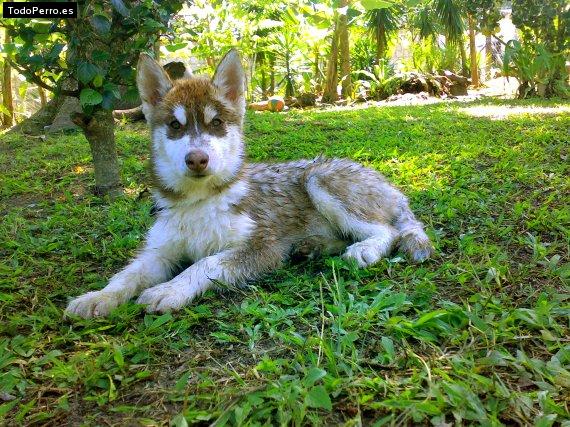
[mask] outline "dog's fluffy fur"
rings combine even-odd
[[[114,276],[103,290],[87,293],[70,302],[66,312],[84,317],[105,316],[118,305],[139,294],[138,302],[146,305],[148,312],[162,312],[179,309],[219,281],[229,284],[244,283],[276,268],[294,253],[305,255],[344,253],[344,257],[363,267],[376,263],[398,244],[414,261],[422,261],[429,257],[432,247],[422,225],[410,210],[406,197],[377,172],[348,160],[319,158],[279,164],[249,164],[244,162],[242,127],[245,110],[244,74],[238,53],[233,49],[222,60],[213,78],[191,77],[172,82],[161,66],[148,56],[141,56],[138,66],[137,82],[143,103],[143,110],[152,131],[152,165],[155,201],[160,208],[156,222],[148,233],[145,247],[126,268]],[[197,150],[208,158],[207,168],[199,173],[188,167],[184,157]],[[172,279],[173,271],[186,259],[194,263]]]

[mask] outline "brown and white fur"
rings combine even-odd
[[[244,73],[238,53],[232,49],[222,60],[213,78],[191,77],[172,82],[161,66],[148,56],[142,55],[138,64],[137,82],[143,103],[143,110],[152,131],[152,167],[155,183],[155,202],[160,208],[156,222],[148,233],[145,246],[129,265],[113,277],[104,289],[83,295],[70,302],[66,311],[82,317],[105,316],[118,305],[139,294],[138,303],[145,304],[148,312],[163,312],[180,309],[216,283],[242,284],[278,267],[294,252],[306,255],[342,253],[345,259],[353,260],[361,267],[372,265],[390,253],[396,244],[414,260],[420,262],[429,257],[432,247],[422,225],[410,210],[406,197],[377,172],[349,160],[320,158],[277,164],[249,164],[245,162],[242,126],[245,112]],[[172,279],[173,272],[184,259],[194,263]]]

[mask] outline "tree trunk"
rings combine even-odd
[[[470,14],[468,18],[469,34],[470,60],[470,68],[472,84],[475,88],[480,86],[479,77],[479,73],[477,61],[476,41],[475,36],[475,23],[473,18]]]
[[[340,53],[340,66],[342,82],[342,88],[341,92],[343,97],[346,98],[350,97],[352,93],[352,89],[350,69],[350,47],[349,43],[348,20],[347,14],[346,12],[339,17],[339,31]],[[346,8],[348,5],[348,0],[340,0],[340,8]]]
[[[95,194],[103,195],[107,195],[113,198],[118,196],[122,193],[118,162],[115,142],[114,129],[114,120],[111,111],[105,110],[98,110],[90,118],[81,113],[75,114],[73,118],[74,123],[81,127],[90,146],[95,172]]]
[[[380,66],[380,61],[385,57],[386,53],[386,47],[384,43],[384,39],[382,36],[381,29],[377,27],[376,32],[376,64]]]
[[[45,107],[47,103],[47,98],[46,94],[45,89],[39,86],[37,87],[38,91],[38,95],[39,93],[41,107]]]
[[[261,95],[261,99],[267,99],[267,94],[268,88],[266,66],[267,61],[265,52],[260,52],[258,56],[258,63],[259,63],[258,67],[260,71],[260,83]]]
[[[286,77],[285,75],[286,82],[286,86],[285,97],[288,98],[293,97],[295,93],[292,75],[290,65],[290,52],[286,50],[285,54],[286,70]]]
[[[157,40],[154,44],[154,46],[153,46],[155,58],[154,59],[159,62],[160,62],[161,51],[160,50],[160,42]]]
[[[327,65],[327,71],[325,85],[322,98],[322,103],[332,103],[338,100],[338,91],[337,93],[338,78],[338,28],[336,23],[332,36],[332,40],[330,56]]]
[[[486,58],[486,79],[489,80],[492,78],[491,73],[491,69],[493,65],[493,45],[492,38],[489,34],[489,36],[486,36],[485,48]]]
[[[269,96],[273,96],[275,93],[275,57],[271,55],[269,63],[270,69],[270,79]]]
[[[315,87],[314,89],[316,93],[320,92],[321,88],[321,84],[320,59],[319,49],[318,45],[314,45],[314,75]]]
[[[261,95],[262,99],[267,99],[268,95],[267,82],[267,78],[265,68],[265,64],[262,65],[264,66],[260,67],[261,75],[261,80],[260,84],[261,88]]]
[[[464,41],[460,39],[459,44],[460,53],[461,61],[461,75],[466,76],[470,75],[469,74],[469,68],[467,64],[467,56]]]
[[[216,62],[214,57],[210,55],[206,57],[206,61],[209,67],[215,70],[216,68]],[[209,52],[215,52],[214,47],[213,41],[208,37],[207,38],[207,42],[209,50]],[[208,21],[208,25],[209,27],[209,23]]]
[[[8,114],[4,113],[2,116],[2,128],[9,128],[13,126],[14,122],[14,116],[13,95],[12,90],[11,71],[11,67],[8,61],[5,59],[3,69],[3,83],[2,87],[3,91],[3,107],[7,110]],[[10,43],[11,39],[8,33],[7,29],[5,29],[5,36],[4,40],[6,44]]]

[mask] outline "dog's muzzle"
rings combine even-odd
[[[185,162],[189,170],[197,174],[203,173],[206,169],[208,165],[209,161],[209,157],[207,153],[202,150],[194,150],[185,155]]]

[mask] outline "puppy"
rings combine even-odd
[[[295,252],[306,255],[343,253],[343,257],[365,267],[376,263],[397,245],[414,261],[421,262],[430,256],[433,247],[423,228],[410,209],[406,197],[377,172],[349,160],[320,158],[275,164],[253,164],[244,161],[243,123],[245,111],[245,77],[238,53],[231,49],[222,60],[212,78],[192,76],[172,82],[162,67],[147,55],[141,55],[137,71],[137,83],[152,136],[152,168],[155,202],[159,208],[156,221],[148,233],[143,249],[127,267],[112,277],[105,289],[82,295],[69,303],[66,312],[83,317],[105,316],[118,305],[139,294],[138,303],[146,305],[147,312],[164,312],[180,309],[216,283],[241,284],[277,268]],[[173,272],[183,260],[190,260],[193,264],[172,279]]]

